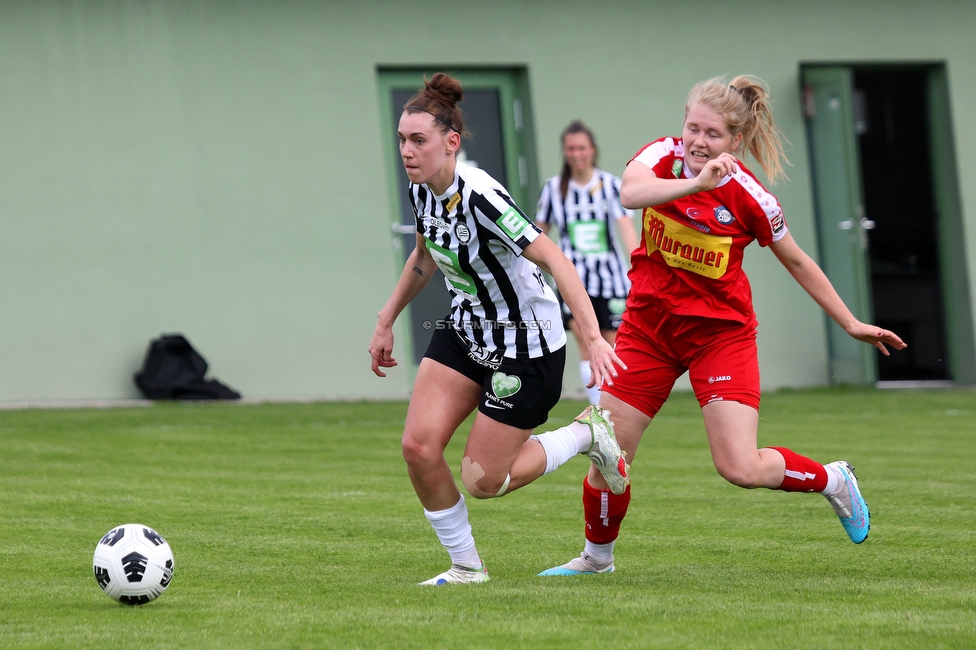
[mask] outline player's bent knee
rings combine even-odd
[[[716,466],[716,469],[723,478],[734,485],[747,489],[754,489],[760,486],[757,475],[748,468],[744,468],[731,466]]]
[[[510,479],[510,474],[499,485],[489,485],[489,481],[485,479],[486,473],[480,464],[465,456],[462,461],[461,474],[462,483],[471,496],[478,499],[486,499],[503,496],[507,490]]]
[[[420,436],[405,434],[402,439],[401,444],[401,453],[406,463],[410,466],[419,466],[433,461],[437,461],[443,456],[443,449],[439,449],[437,445],[431,445]]]
[[[462,472],[462,483],[469,494],[476,499],[488,499],[494,497],[493,493],[483,490],[479,487],[477,481],[473,480],[470,474],[466,474]]]
[[[412,440],[408,440],[405,436],[401,442],[401,455],[408,464],[419,455],[419,450]]]

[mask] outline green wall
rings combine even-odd
[[[399,273],[390,235],[389,191],[376,78],[377,66],[463,65],[524,67],[528,72],[540,179],[559,171],[558,133],[573,118],[585,119],[597,134],[602,166],[619,174],[636,149],[657,136],[679,133],[685,93],[694,82],[719,74],[754,73],[768,80],[778,124],[792,143],[790,181],[775,188],[798,243],[816,255],[811,191],[797,77],[801,62],[946,63],[957,152],[976,151],[976,128],[969,116],[976,97],[976,5],[952,0],[794,3],[658,2],[364,2],[152,1],[0,2],[0,384],[0,402],[138,398],[132,379],[150,339],[164,332],[184,332],[210,362],[212,374],[252,398],[381,398],[407,395],[410,372],[399,368],[383,381],[370,374],[366,349],[376,318]],[[827,381],[824,323],[819,311],[769,252],[754,246],[746,257],[760,319],[760,351],[765,387],[818,385]],[[962,154],[958,160],[961,200],[970,293],[976,285],[976,162]]]

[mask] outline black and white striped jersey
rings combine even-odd
[[[621,251],[616,229],[616,221],[625,216],[632,216],[631,212],[623,208],[619,198],[621,180],[606,171],[596,169],[589,183],[582,187],[570,178],[566,198],[562,198],[560,190],[560,176],[551,177],[543,187],[537,207],[536,221],[558,228],[561,249],[574,264],[589,296],[599,298],[626,298],[630,287],[623,255],[632,251]]]
[[[419,233],[425,238],[428,251],[445,276],[446,286],[452,297],[450,321],[468,345],[473,358],[489,366],[497,366],[503,356],[511,358],[535,358],[559,349],[567,343],[557,300],[539,267],[520,254],[541,232],[517,207],[502,186],[484,171],[459,161],[456,166],[454,182],[444,195],[436,197],[427,185],[410,184],[409,193]]]

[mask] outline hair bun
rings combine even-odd
[[[450,76],[441,72],[434,74],[429,81],[425,80],[425,89],[432,97],[449,106],[455,105],[463,100],[464,95],[463,88],[457,80]]]
[[[404,107],[405,111],[419,110],[430,114],[437,121],[445,131],[455,131],[463,136],[470,136],[464,129],[463,115],[458,103],[463,100],[464,94],[462,87],[459,81],[447,74],[438,71],[429,81],[424,76],[424,88],[407,102]]]

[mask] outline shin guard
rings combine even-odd
[[[615,495],[608,489],[596,489],[589,484],[588,479],[584,477],[583,488],[583,499],[585,526],[585,536],[587,540],[595,544],[607,544],[616,540],[621,523],[626,514],[631,498],[631,490],[629,485],[624,493],[620,495]]]
[[[793,492],[822,492],[826,487],[828,478],[827,471],[823,465],[809,458],[800,455],[786,448],[778,447],[768,447],[779,452],[784,458],[786,465],[783,483],[776,489]]]

